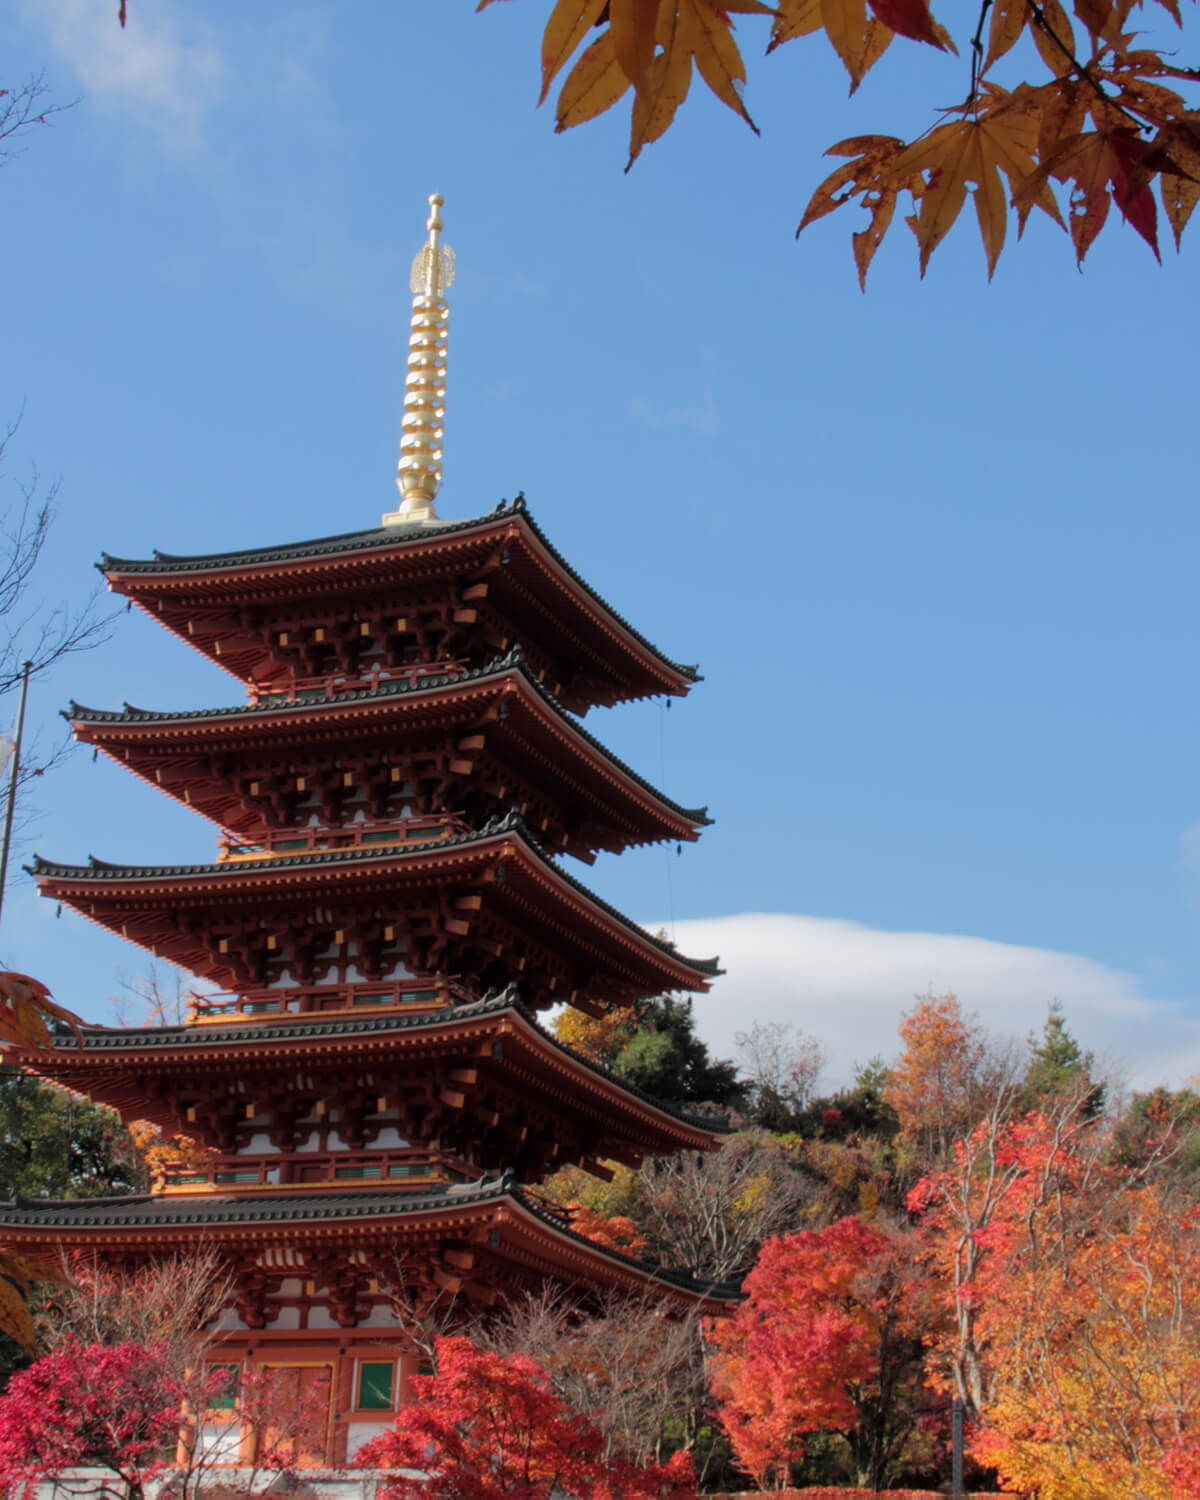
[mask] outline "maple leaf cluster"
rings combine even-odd
[[[598,1429],[571,1411],[555,1392],[548,1376],[531,1358],[518,1354],[504,1356],[475,1348],[466,1337],[439,1338],[435,1345],[437,1374],[413,1378],[416,1400],[401,1410],[393,1426],[360,1449],[354,1462],[367,1468],[417,1471],[421,1477],[391,1473],[380,1487],[381,1500],[547,1500],[563,1492],[581,1500],[695,1500],[690,1456],[681,1451],[663,1465],[638,1466],[618,1457],[604,1457],[604,1440]]]
[[[36,1350],[36,1336],[30,1305],[31,1284],[35,1282],[57,1282],[61,1284],[65,1279],[58,1268],[10,1251],[0,1251],[0,1333],[10,1338],[31,1354]]]
[[[647,1247],[647,1240],[639,1231],[632,1218],[627,1215],[606,1216],[577,1200],[571,1200],[564,1206],[571,1228],[578,1234],[603,1247],[632,1256]]]
[[[1177,244],[1200,195],[1200,115],[1174,85],[1200,82],[1200,67],[1177,66],[1166,52],[1147,46],[1135,22],[1154,4],[1182,28],[1181,0],[1074,0],[1069,15],[1061,0],[979,0],[977,23],[961,67],[965,95],[914,142],[883,134],[857,136],[832,145],[826,154],[848,158],[814,192],[797,231],[856,199],[869,213],[869,223],[851,237],[860,285],[904,195],[913,210],[904,217],[918,240],[921,274],[971,196],[991,278],[1014,211],[1019,233],[1035,207],[1069,232],[1080,263],[1115,207],[1158,255],[1158,197]],[[671,126],[696,74],[715,95],[754,129],[743,98],[747,71],[735,37],[735,14],[770,19],[769,53],[790,42],[823,33],[849,76],[852,94],[897,37],[957,56],[958,48],[925,0],[641,0],[555,0],[544,30],[541,101],[570,62],[555,103],[557,131],[588,122],[632,94],[629,165]],[[990,73],[1025,37],[1047,77],[1003,87]]]
[[[50,1045],[51,1037],[48,1022],[59,1021],[69,1025],[82,1045],[79,1016],[52,1000],[50,991],[42,982],[28,975],[4,970],[0,975],[0,1044],[21,1049],[33,1049]]]
[[[0,1399],[0,1485],[9,1493],[20,1493],[29,1485],[78,1464],[94,1464],[118,1474],[130,1494],[140,1493],[147,1478],[157,1472],[178,1431],[183,1386],[171,1373],[159,1349],[126,1342],[114,1346],[86,1345],[71,1340],[11,1377]]]

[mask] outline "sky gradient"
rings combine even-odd
[[[859,293],[848,241],[859,220],[835,215],[792,239],[829,141],[872,130],[916,133],[960,81],[943,60],[896,47],[850,101],[823,39],[761,59],[765,29],[742,26],[759,137],[698,91],[669,133],[624,176],[625,112],[560,137],[535,103],[542,3],[514,0],[476,16],[469,0],[373,5],[132,0],[127,32],[97,0],[19,0],[0,15],[6,80],[44,69],[54,98],[78,101],[0,171],[6,228],[0,421],[24,411],[7,478],[61,477],[59,520],[36,590],[50,600],[87,596],[97,556],[244,548],[369,527],[394,503],[412,257],[422,240],[427,194],[438,189],[459,272],[451,299],[444,517],[479,515],[522,488],[540,526],[595,587],[672,657],[699,662],[705,679],[687,701],[593,711],[588,728],[686,806],[707,802],[716,821],[698,846],[602,859],[583,879],[639,920],[672,926],[685,951],[722,954],[730,973],[698,1007],[703,1033],[723,1052],[753,1019],[785,1019],[827,1042],[830,1084],[893,1041],[914,991],[953,989],[991,1025],[1022,1036],[1059,997],[1075,1032],[1138,1081],[1178,1081],[1200,1069],[1200,813],[1196,709],[1195,246],[1158,264],[1133,232],[1106,231],[1079,274],[1062,232],[1035,220],[989,283],[969,208],[919,281],[914,241],[898,226]],[[81,752],[39,787],[40,811],[19,855],[159,862],[208,860],[214,831],[118,769]],[[36,685],[30,714],[48,745],[62,705],[188,707],[239,701],[238,685],[136,612],[117,616],[110,641]],[[0,954],[91,1020],[143,956],[66,912],[60,921],[20,874],[7,895]]]

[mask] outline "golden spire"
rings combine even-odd
[[[384,525],[437,521],[433,501],[441,485],[448,309],[445,294],[454,281],[455,260],[453,251],[439,242],[442,226],[440,211],[444,201],[440,194],[430,196],[429,239],[414,259],[410,281],[413,298],[401,450],[396,483],[401,495],[400,508],[382,517]]]

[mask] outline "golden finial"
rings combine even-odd
[[[440,243],[442,195],[430,195],[429,239],[414,259],[410,280],[413,299],[401,451],[396,482],[401,495],[400,508],[383,516],[383,524],[419,523],[438,520],[433,503],[441,483],[448,310],[445,294],[454,281],[455,261],[453,251]]]

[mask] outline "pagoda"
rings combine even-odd
[[[451,1297],[483,1309],[551,1279],[579,1289],[645,1291],[714,1311],[723,1292],[682,1272],[645,1264],[586,1240],[535,1194],[538,1182],[568,1162],[603,1176],[603,1163],[715,1147],[713,1128],[623,1084],[558,1041],[539,1018],[564,1003],[598,1016],[667,991],[704,991],[717,964],[684,956],[590,892],[560,861],[657,842],[695,840],[707,815],[678,805],[606,750],[579,722],[591,706],[688,691],[697,673],[666,658],[592,590],[547,541],[520,498],[476,519],[441,521],[433,506],[440,484],[448,289],[454,274],[434,195],[427,242],[413,266],[413,318],[397,507],[376,529],[236,553],[101,560],[109,585],[243,683],[248,701],[232,707],[179,711],[69,707],[74,734],[219,828],[219,857],[205,865],[32,864],[42,894],[197,976],[206,987],[183,1025],[96,1028],[9,1056],[42,1077],[200,1144],[199,1164],[165,1172],[147,1196],[0,1205],[0,1225],[12,1248],[67,1247],[127,1265],[211,1245],[229,1268],[237,1293],[219,1321],[221,1363],[278,1365],[327,1395],[306,1459],[336,1467],[385,1424],[417,1365],[395,1299]]]

